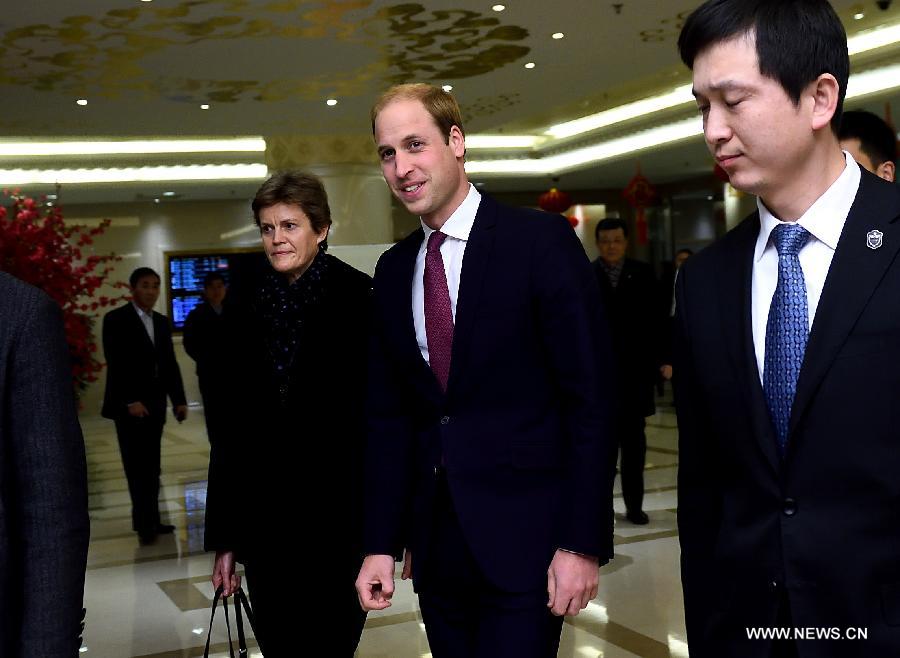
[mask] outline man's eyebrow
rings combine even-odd
[[[705,89],[708,91],[746,91],[752,88],[751,86],[745,83],[738,81],[729,79],[711,84]],[[692,87],[692,94],[696,97],[703,94],[697,91],[696,87]]]

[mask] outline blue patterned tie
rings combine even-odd
[[[798,253],[809,237],[808,231],[801,226],[791,223],[783,223],[774,228],[771,235],[779,256],[777,285],[770,306],[766,329],[764,369],[763,380],[765,395],[771,418],[775,427],[779,453],[783,458],[787,441],[788,427],[798,378],[804,355],[808,337],[808,308],[806,284],[799,260]]]

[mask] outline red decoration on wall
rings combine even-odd
[[[569,222],[573,229],[577,227],[578,226],[580,222],[579,218],[574,215],[569,215],[567,218]]]
[[[636,223],[638,243],[642,245],[646,244],[648,240],[648,228],[644,209],[656,202],[657,194],[655,189],[646,177],[641,174],[640,164],[638,164],[636,173],[623,190],[623,196],[626,200],[636,211]]]
[[[547,212],[557,213],[561,213],[568,209],[572,205],[570,195],[557,189],[556,187],[552,187],[549,191],[541,195],[538,200],[539,207]]]

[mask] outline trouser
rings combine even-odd
[[[164,420],[153,416],[141,418],[126,416],[115,420],[116,431],[132,505],[133,529],[141,534],[148,535],[155,534],[160,521],[158,502],[160,483],[161,440]]]
[[[507,592],[497,589],[484,577],[472,556],[457,519],[445,480],[440,478],[435,503],[432,542],[421,588],[417,582],[420,606],[432,655],[437,658],[549,658],[557,655],[563,618],[552,615],[547,607],[548,594],[545,587],[535,591]]]
[[[646,451],[645,418],[641,414],[627,413],[621,413],[616,421],[616,434],[620,450],[620,466],[621,488],[626,509],[630,512],[637,512],[642,510],[644,493],[644,474]]]

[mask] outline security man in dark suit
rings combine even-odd
[[[593,264],[609,319],[616,370],[611,376],[616,393],[615,434],[620,450],[620,475],[627,520],[637,525],[646,525],[650,520],[643,509],[645,457],[646,453],[645,418],[655,413],[654,390],[661,364],[659,336],[664,320],[659,311],[659,290],[651,266],[625,256],[628,242],[627,226],[622,219],[608,218],[597,223],[595,235],[599,256]]]
[[[0,547],[0,657],[72,658],[79,655],[83,594],[89,535],[85,452],[73,394],[71,365],[59,306],[43,292],[4,273],[0,273],[0,419]]]
[[[840,20],[827,0],[708,0],[687,18],[678,43],[682,59],[693,71],[693,89],[703,120],[706,143],[735,188],[758,196],[757,210],[722,239],[685,262],[677,281],[674,379],[679,428],[679,522],[687,634],[691,658],[763,658],[789,656],[808,658],[870,658],[900,655],[900,414],[900,190],[863,169],[840,147],[837,134],[850,70],[846,36]]]
[[[133,299],[127,304],[108,313],[103,321],[103,346],[108,369],[102,415],[115,421],[117,435],[132,503],[133,529],[138,533],[141,544],[153,543],[158,535],[174,532],[174,526],[161,523],[158,506],[161,440],[166,414],[166,396],[171,399],[176,419],[181,423],[187,416],[187,407],[180,371],[176,361],[168,318],[152,310],[159,296],[160,277],[154,270],[143,266],[132,273],[129,282]]]
[[[465,139],[458,107],[451,94],[427,84],[396,86],[381,96],[372,111],[373,130],[386,183],[407,209],[421,217],[422,226],[380,258],[375,274],[376,330],[370,367],[370,421],[366,489],[365,559],[356,586],[365,609],[387,608],[394,589],[394,557],[410,548],[412,575],[434,658],[489,657],[545,658],[556,655],[563,615],[576,615],[597,594],[598,568],[612,557],[612,483],[614,456],[606,404],[610,356],[597,283],[577,237],[562,216],[502,207],[470,185],[464,170]]]

